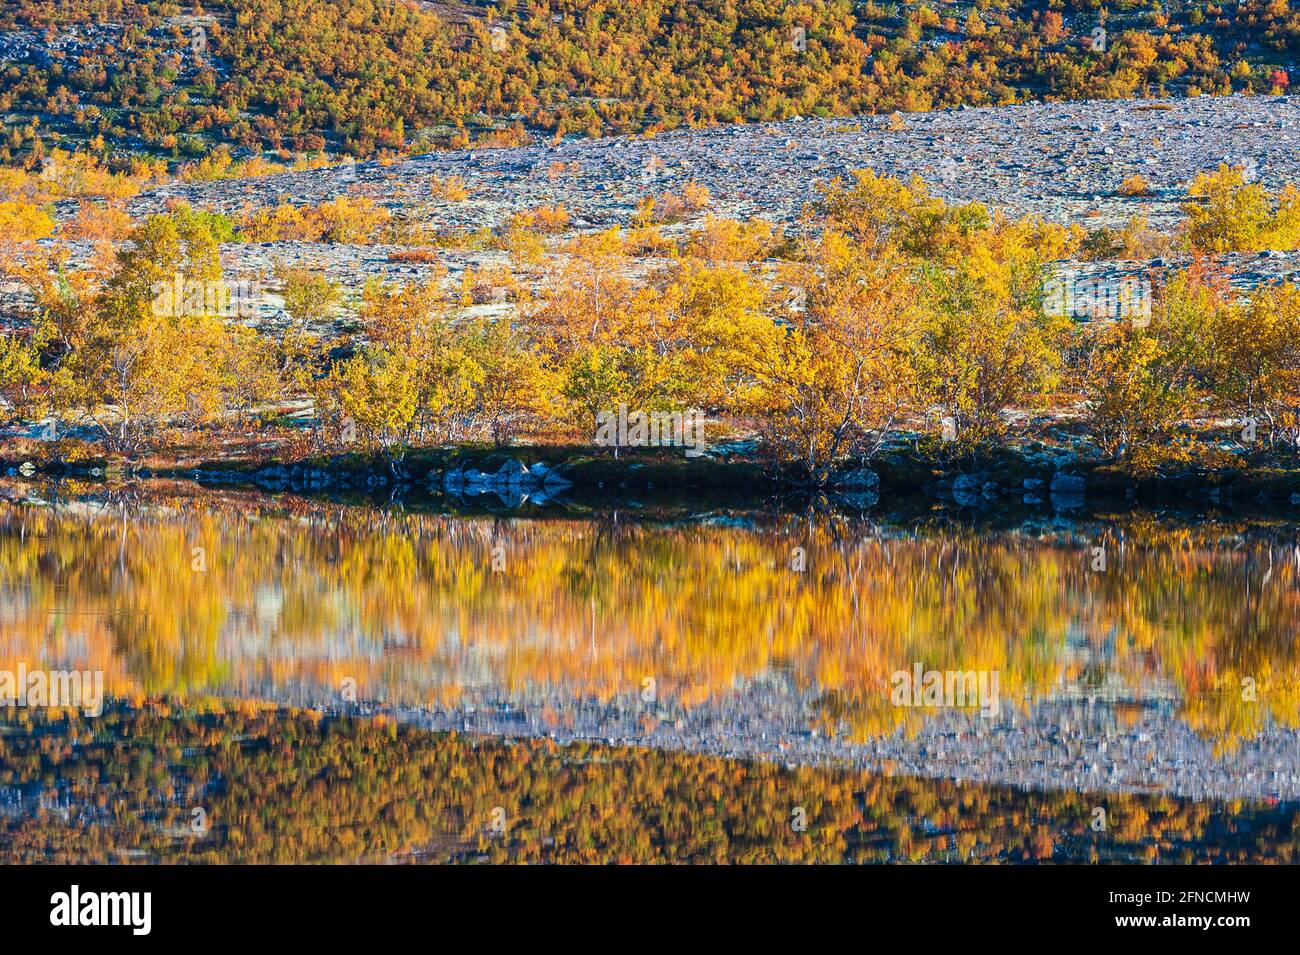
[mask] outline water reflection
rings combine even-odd
[[[1296,806],[1225,804],[1147,795],[1045,792],[724,759],[706,754],[584,744],[560,747],[548,740],[479,740],[391,723],[243,707],[196,714],[151,707],[112,710],[93,723],[20,714],[22,721],[0,727],[0,861],[7,862],[559,862],[1296,862],[1300,852]]]
[[[727,515],[662,525],[611,515],[548,518],[464,517],[259,498],[155,493],[130,502],[91,498],[48,506],[0,504],[0,665],[103,669],[110,694],[126,698],[251,699],[319,705],[379,702],[433,728],[642,741],[655,745],[1067,788],[1154,789],[1193,795],[1295,797],[1300,790],[1297,550],[1293,527],[1220,520],[1190,521],[1147,514],[992,529],[940,518],[885,522],[791,515]],[[982,719],[976,708],[898,706],[891,698],[891,675],[912,669],[995,673],[1002,702],[997,720]]]

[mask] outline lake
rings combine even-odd
[[[0,711],[0,850],[12,861],[532,861],[1294,861],[1300,784],[1300,555],[1294,525],[1264,514],[1169,512],[983,514],[925,501],[865,513],[770,509],[662,513],[648,508],[452,512],[440,498],[417,504],[335,502],[158,484],[117,488],[67,487],[0,504],[0,672],[102,673],[103,707],[12,705]]]

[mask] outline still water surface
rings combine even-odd
[[[163,490],[0,505],[0,669],[102,670],[111,704],[101,717],[9,709],[3,739],[5,851],[25,857],[271,859],[268,830],[294,832],[287,858],[571,858],[581,840],[595,859],[1073,859],[1284,858],[1295,848],[1292,821],[1300,789],[1297,527],[1267,518],[1141,513],[1067,520],[1046,512],[1015,522],[976,521],[942,509],[863,517],[745,512],[656,521],[623,512],[468,515]],[[899,671],[982,674],[984,697],[957,705],[898,705]],[[343,813],[319,839],[300,833],[314,799]],[[568,818],[561,807],[607,805],[614,815]],[[185,812],[201,804],[214,822],[200,835]],[[114,815],[113,788],[132,794]]]

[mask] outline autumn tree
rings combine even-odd
[[[23,331],[0,334],[0,395],[5,409],[19,416],[29,416],[36,410],[35,403],[38,388],[43,384],[45,376],[40,359],[43,334],[39,330],[35,333]]]
[[[1187,442],[1177,443],[1180,423],[1194,407],[1214,358],[1211,329],[1216,326],[1216,314],[1229,306],[1224,286],[1217,278],[1196,270],[1174,276],[1159,293],[1149,324],[1118,322],[1103,324],[1089,330],[1085,350],[1087,357],[1083,375],[1083,387],[1090,430],[1104,452],[1117,459],[1129,461],[1145,471],[1163,462],[1185,459],[1189,453]]]
[[[867,253],[841,233],[829,232],[820,240],[813,263],[791,276],[802,292],[802,308],[787,316],[787,328],[772,327],[749,362],[755,385],[740,406],[757,418],[764,441],[783,460],[795,464],[803,480],[816,487],[828,483],[836,466],[847,457],[866,459],[875,453],[909,397],[912,380],[907,341],[916,316],[919,289],[899,254],[875,249]]]
[[[194,424],[219,417],[232,394],[241,405],[250,393],[251,382],[228,381],[223,391],[223,376],[249,373],[246,336],[233,352],[225,320],[210,309],[207,291],[222,282],[216,240],[208,216],[183,207],[168,214],[151,216],[132,232],[130,241],[118,252],[116,268],[101,290],[78,305],[90,305],[90,321],[63,306],[59,287],[48,289],[53,325],[70,320],[59,332],[67,350],[51,373],[51,397],[57,407],[97,428],[111,449],[127,454],[138,452],[161,430],[173,422]],[[179,284],[181,295],[159,298],[159,291],[175,290]],[[205,294],[189,295],[191,288],[203,290]]]
[[[451,441],[466,435],[472,413],[474,385],[481,380],[481,370],[471,355],[470,343],[465,340],[470,328],[459,325],[449,299],[440,289],[441,272],[420,284],[400,286],[372,281],[364,287],[358,317],[362,330],[374,347],[391,354],[409,357],[414,363],[415,403],[412,438],[419,443],[430,437]]]
[[[1290,184],[1276,194],[1270,194],[1261,183],[1246,180],[1244,168],[1221,164],[1216,171],[1199,173],[1188,186],[1189,202],[1182,207],[1187,218],[1184,227],[1187,244],[1194,250],[1216,253],[1268,249],[1290,250],[1300,246],[1300,190]]]
[[[303,267],[289,266],[277,261],[274,274],[281,284],[281,294],[289,321],[276,338],[277,361],[280,372],[288,380],[295,380],[302,386],[301,376],[311,367],[320,339],[312,330],[312,324],[324,324],[332,318],[341,296],[338,285],[317,271]]]
[[[345,447],[355,441],[360,450],[381,452],[395,473],[401,474],[400,463],[411,444],[411,435],[418,407],[418,364],[412,356],[375,347],[365,347],[351,357],[334,365],[325,378],[316,383],[313,389],[317,416]]]
[[[503,319],[495,321],[480,321],[465,336],[467,353],[477,369],[472,385],[472,405],[474,416],[497,446],[507,445],[521,433],[539,426],[554,414],[555,378],[528,337],[512,322]]]
[[[1246,302],[1221,301],[1202,331],[1211,340],[1207,384],[1217,405],[1239,418],[1247,438],[1258,428],[1260,438],[1273,447],[1280,435],[1286,435],[1293,448],[1300,433],[1300,315],[1300,289],[1293,283],[1254,290]]]
[[[1045,242],[1037,223],[1003,223],[971,234],[945,257],[924,267],[924,307],[914,340],[913,360],[922,392],[952,424],[953,445],[959,449],[986,446],[1000,438],[1006,429],[1005,411],[1048,399],[1057,383],[1062,363],[1061,340],[1069,320],[1043,311],[1043,291],[1047,266],[1062,238],[1049,230]]]
[[[570,245],[569,254],[561,268],[552,274],[543,298],[528,317],[548,352],[560,360],[583,344],[618,337],[621,323],[635,292],[625,269],[628,262],[620,232],[614,229],[576,238]]]

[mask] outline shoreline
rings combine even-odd
[[[1190,466],[1167,474],[1139,474],[1113,463],[1078,460],[1057,461],[1008,449],[946,465],[916,454],[894,453],[860,464],[846,464],[826,487],[810,487],[746,454],[690,459],[653,449],[626,449],[618,459],[579,446],[551,445],[487,449],[473,446],[419,449],[407,453],[395,468],[377,455],[349,454],[291,459],[204,458],[147,465],[93,458],[77,462],[37,463],[28,458],[0,455],[0,474],[27,480],[74,479],[108,483],[153,479],[303,493],[420,491],[470,498],[487,494],[545,503],[552,500],[595,505],[633,496],[663,503],[755,503],[779,498],[866,507],[890,500],[926,497],[971,508],[1046,504],[1057,510],[1076,510],[1089,503],[1146,507],[1180,502],[1230,506],[1295,506],[1300,520],[1300,459],[1290,468],[1271,464],[1220,470]]]

